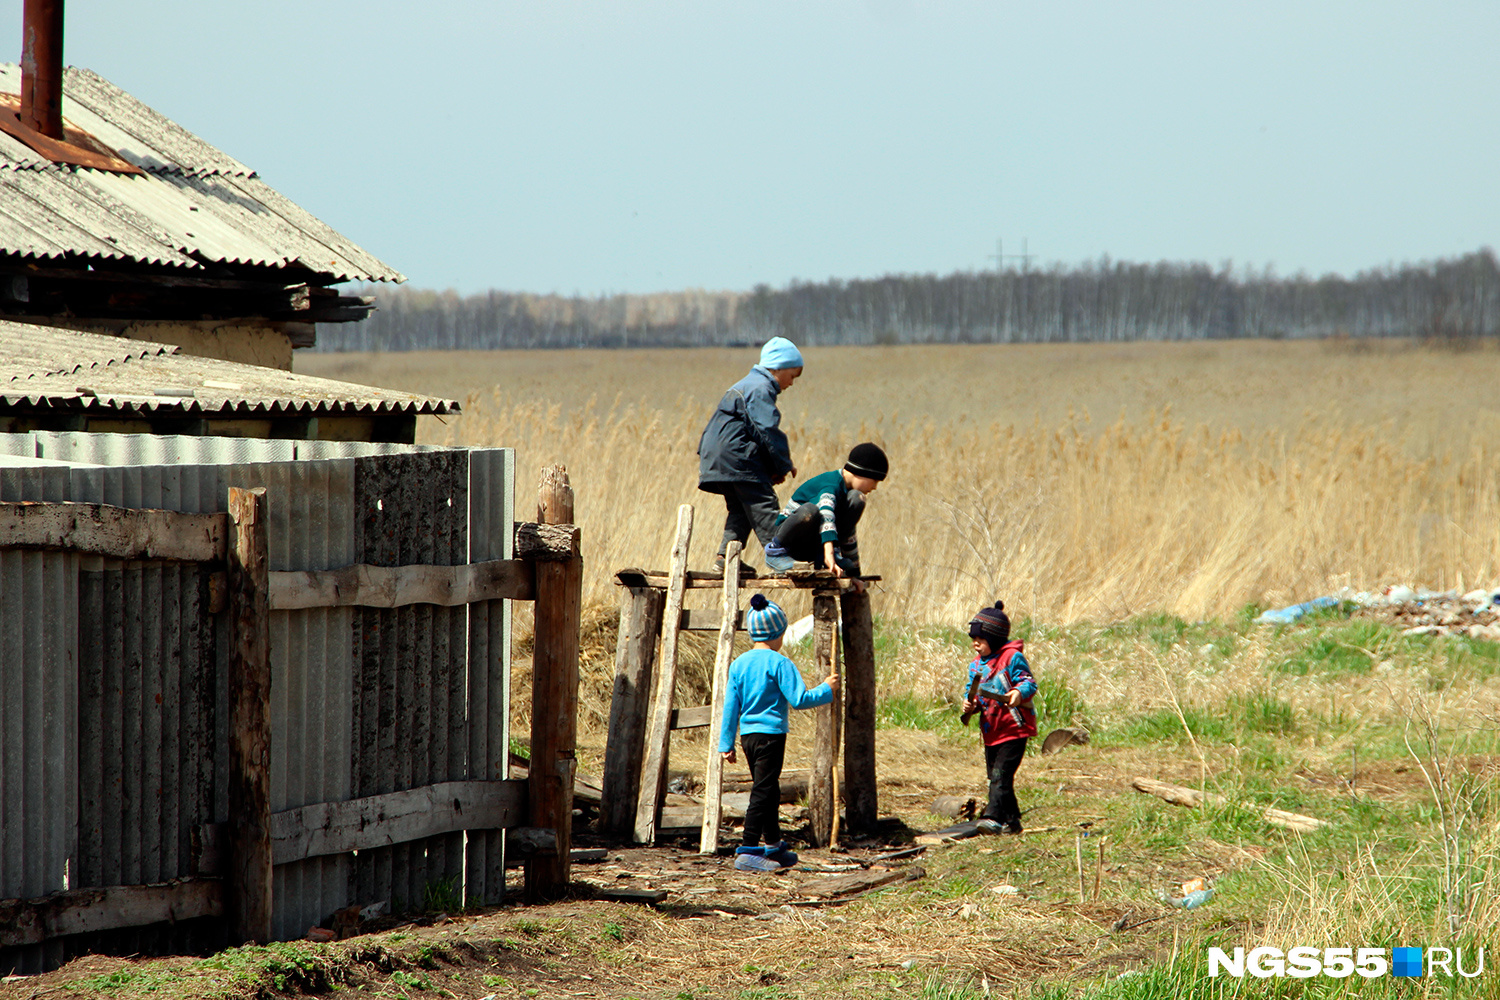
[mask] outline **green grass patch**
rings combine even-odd
[[[1402,637],[1397,629],[1379,622],[1368,620],[1352,620],[1341,625],[1329,626],[1312,625],[1287,627],[1283,630],[1293,646],[1270,664],[1275,671],[1296,676],[1322,675],[1331,676],[1369,674],[1377,662],[1412,651],[1411,637]]]
[[[1181,717],[1175,709],[1165,708],[1132,717],[1109,732],[1110,742],[1127,744],[1144,743],[1190,743],[1187,730],[1191,730],[1193,738],[1199,741],[1224,741],[1232,731],[1228,721],[1220,713],[1184,705]]]

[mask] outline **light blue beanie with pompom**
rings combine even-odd
[[[746,628],[752,641],[761,642],[772,641],[783,634],[787,627],[787,621],[784,611],[776,604],[768,600],[764,595],[757,593],[750,600],[751,609],[745,616]]]

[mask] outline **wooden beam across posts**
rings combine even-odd
[[[269,597],[271,610],[356,606],[390,608],[422,603],[450,607],[498,599],[533,600],[535,596],[534,563],[526,559],[498,560],[455,566],[419,565],[384,567],[361,564],[323,571],[281,571],[269,573]]]
[[[269,943],[272,931],[270,764],[271,745],[267,526],[269,521],[265,488],[228,489],[227,579],[230,646],[228,668],[228,820],[231,829],[230,868],[224,889],[230,939],[234,943]]]
[[[873,624],[869,592],[857,593],[850,591],[840,597],[844,641],[842,648],[844,669],[842,695],[845,705],[843,744],[844,763],[843,798],[849,829],[855,833],[869,833],[875,829],[878,818],[877,779],[875,753],[875,666]]]
[[[727,547],[722,589],[721,622],[713,674],[705,768],[704,806],[700,842],[700,854],[712,855],[717,853],[721,818],[721,804],[723,761],[718,748],[730,662],[732,658],[739,606],[741,542],[731,541]]]
[[[542,561],[536,563],[536,598],[534,616],[533,688],[531,732],[531,762],[528,775],[530,799],[530,826],[556,830],[557,852],[530,860],[525,867],[526,894],[532,901],[555,897],[566,891],[570,880],[570,857],[579,680],[579,640],[583,567],[581,555],[568,558]],[[550,466],[542,471],[538,494],[538,523],[569,526],[574,523],[574,494],[563,466]]]
[[[64,891],[34,899],[0,900],[0,947],[35,945],[58,937],[224,915],[223,884],[219,879],[185,878],[165,883],[100,887]]]
[[[712,724],[714,709],[711,705],[680,708],[673,708],[671,712],[669,727],[672,731],[685,729],[706,727]]]
[[[601,829],[608,836],[623,839],[633,834],[651,693],[651,684],[666,595],[664,590],[658,588],[633,587],[625,588],[617,637],[616,668],[605,753],[600,814]]]
[[[837,755],[842,704],[837,693],[832,702],[815,709],[815,730],[809,784],[809,816],[813,844],[817,847],[831,846],[834,833],[835,814],[839,807],[835,785],[834,767]],[[817,681],[835,672],[837,661],[835,654],[836,627],[838,616],[838,599],[833,593],[815,593],[813,601],[814,664]]]
[[[671,569],[664,612],[661,651],[642,764],[634,828],[634,841],[648,845],[654,841],[657,811],[664,791],[670,735],[669,723],[676,682],[677,652],[684,592],[688,572],[686,568],[693,525],[694,509],[689,503],[679,506],[676,536],[671,557]]]
[[[460,831],[517,828],[525,821],[528,796],[527,783],[521,779],[440,782],[415,788],[339,802],[323,802],[273,813],[270,824],[273,865],[282,865],[319,857],[389,846]],[[226,868],[222,857],[230,834],[229,823],[210,823],[195,830],[195,875],[223,875]]]
[[[846,578],[835,578],[830,571],[822,569],[793,569],[783,576],[755,577],[755,586],[757,590],[790,589],[833,591],[853,590],[853,582]],[[627,568],[617,571],[615,578],[618,586],[647,586],[665,588],[670,586],[670,572],[636,568]],[[685,576],[685,589],[720,589],[722,573],[690,570]],[[859,578],[866,583],[879,582],[882,578],[876,574]]]
[[[164,510],[127,508],[102,504],[63,502],[0,502],[0,548],[62,549],[117,559],[203,562],[223,560],[226,552],[226,521],[224,513],[192,514]]]
[[[476,780],[444,782],[336,803],[320,803],[275,813],[272,817],[272,860],[279,865],[315,857],[383,847],[465,830],[485,830],[518,827],[524,820],[528,797],[525,783],[513,780]]]

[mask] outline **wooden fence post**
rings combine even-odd
[[[230,868],[225,888],[228,931],[233,942],[269,943],[272,933],[272,877],[270,775],[270,697],[268,562],[266,489],[228,489],[227,581],[230,643],[228,670],[228,823],[230,831]]]
[[[566,890],[570,879],[571,828],[576,742],[576,721],[579,678],[579,633],[581,613],[582,558],[576,553],[565,559],[538,561],[535,566],[536,585],[530,766],[528,772],[530,826],[555,830],[557,837],[557,854],[528,860],[525,867],[526,895],[533,900],[554,897]],[[564,467],[551,466],[543,470],[539,485],[537,522],[544,524],[574,524],[574,496]]]
[[[837,753],[841,704],[839,696],[835,695],[831,703],[815,709],[815,731],[809,783],[809,817],[814,847],[831,846],[835,814],[839,807],[835,791],[833,769]],[[815,681],[820,681],[836,669],[834,647],[839,598],[830,593],[816,592],[813,600]]]
[[[687,503],[679,506],[676,540],[673,547],[662,634],[662,645],[641,773],[633,840],[647,845],[654,841],[658,808],[664,792],[670,736],[670,719],[676,680],[677,655],[687,570],[687,564],[695,509]]]
[[[616,668],[602,779],[601,830],[608,836],[623,839],[633,834],[657,645],[660,638],[666,591],[653,587],[624,587],[617,641]]]
[[[736,620],[739,609],[739,577],[741,561],[741,542],[731,541],[726,550],[722,592],[722,613],[712,683],[705,771],[705,788],[703,800],[703,818],[700,837],[700,854],[712,855],[717,853],[721,821],[723,760],[717,748],[721,730],[726,687],[736,631]]]
[[[847,591],[841,597],[843,630],[844,700],[845,706],[843,795],[850,832],[867,833],[873,831],[878,821],[877,780],[875,754],[875,674],[873,624],[869,593]]]

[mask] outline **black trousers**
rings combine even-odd
[[[1028,740],[1022,738],[984,747],[989,778],[988,802],[983,816],[1018,831],[1021,827],[1018,802],[1014,793],[1014,777],[1022,761]]]
[[[727,510],[724,532],[716,554],[724,556],[730,541],[738,541],[743,545],[753,530],[763,547],[774,538],[779,505],[774,489],[769,483],[737,481],[713,484],[712,492],[720,492],[724,496]]]
[[[752,786],[747,807],[742,842],[743,846],[755,846],[763,840],[767,845],[774,845],[782,839],[779,825],[780,777],[783,766],[786,742],[786,734],[762,734],[752,733],[741,735],[741,746],[752,777]]]
[[[822,515],[814,502],[803,504],[790,514],[776,530],[775,539],[795,561],[813,563],[821,568],[823,563],[822,531]],[[836,548],[836,559],[846,571],[858,572],[859,564],[856,529],[865,509],[865,498],[856,491],[849,491],[847,523],[837,525],[840,535]]]

